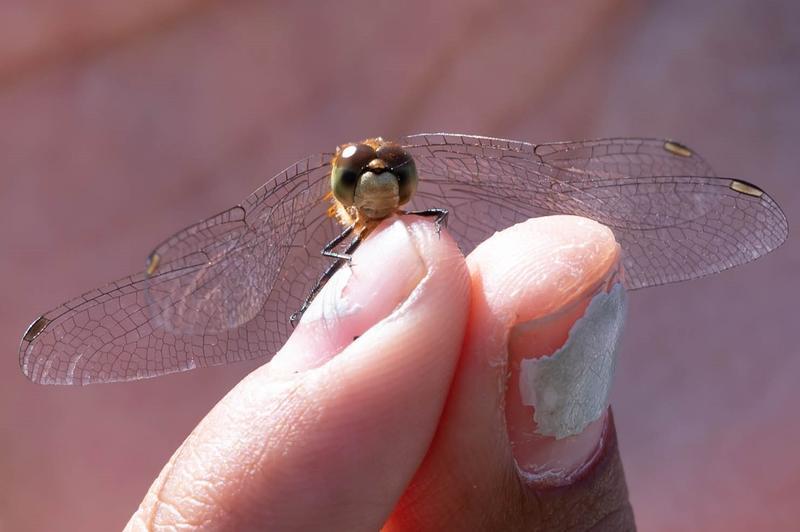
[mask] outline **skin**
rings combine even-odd
[[[172,456],[128,524],[128,530],[192,527],[217,530],[559,530],[630,530],[634,528],[611,413],[589,426],[582,434],[561,441],[536,435],[530,407],[521,406],[514,391],[520,358],[548,354],[560,346],[590,299],[618,276],[619,250],[609,229],[586,219],[564,216],[534,219],[492,236],[465,260],[446,231],[437,236],[430,221],[411,216],[386,220],[355,254],[352,266],[339,272],[314,301],[290,340],[271,362],[252,372],[220,401]],[[560,463],[546,481],[530,473]]]

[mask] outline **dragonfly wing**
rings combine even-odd
[[[246,359],[271,356],[292,332],[287,318],[300,304],[325,264],[317,251],[339,231],[337,223],[328,217],[326,201],[330,155],[322,154],[302,160],[267,182],[237,206],[187,228],[162,243],[149,255],[145,271],[85,294],[41,316],[27,331],[20,345],[20,363],[24,374],[37,383],[78,384],[132,380]]]
[[[406,137],[404,144],[414,157],[421,177],[414,208],[446,207],[452,212],[447,225],[466,252],[499,229],[532,217],[553,214],[571,214],[591,218],[610,227],[622,246],[627,287],[633,289],[696,278],[754,260],[781,245],[789,229],[784,214],[769,194],[741,180],[714,177],[709,165],[688,148],[672,141],[652,139],[617,139],[538,145],[501,139],[464,135],[428,134]]]
[[[715,175],[713,169],[697,152],[678,142],[664,139],[636,138],[613,138],[607,139],[559,142],[539,144],[532,147],[536,158],[528,159],[540,163],[545,163],[553,167],[576,174],[573,179],[582,174],[589,179],[595,179],[600,176],[615,177],[622,179],[628,176],[640,177],[647,176],[688,176],[711,177]]]

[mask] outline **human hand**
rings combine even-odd
[[[521,361],[553,353],[566,341],[571,327],[598,293],[606,293],[619,276],[619,249],[608,229],[587,219],[562,216],[534,219],[492,236],[465,260],[445,230],[439,237],[430,222],[410,217],[386,221],[356,252],[351,266],[339,271],[315,300],[288,342],[272,361],[251,373],[219,402],[170,459],[128,525],[129,531],[163,526],[245,530],[445,530],[630,530],[634,528],[611,415],[603,414],[579,433],[559,440],[537,434],[531,406],[523,405],[519,382]]]

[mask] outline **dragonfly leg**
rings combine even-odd
[[[427,217],[435,217],[434,221],[437,234],[438,234],[443,226],[446,227],[447,223],[447,219],[449,212],[447,209],[439,208],[433,208],[417,211],[408,211],[404,214],[409,214]]]
[[[322,254],[336,259],[336,261],[329,266],[317,281],[298,311],[292,314],[289,319],[290,323],[294,328],[302,315],[307,309],[315,297],[328,281],[344,264],[352,259],[352,254],[363,240],[364,232],[357,235],[348,245],[343,254],[333,253],[332,249],[353,232],[355,226],[350,226],[330,242],[323,249]]]
[[[342,260],[346,260],[349,262],[352,258],[349,251],[346,251],[343,255],[332,250],[337,246],[354,231],[355,225],[350,225],[336,237],[332,240],[322,249],[321,254],[324,256]]]

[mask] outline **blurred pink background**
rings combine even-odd
[[[0,277],[3,285],[0,316],[0,530],[120,530],[171,453],[205,413],[254,363],[204,370],[137,383],[79,388],[42,387],[29,383],[18,370],[17,347],[21,334],[36,315],[82,292],[139,269],[152,246],[177,229],[238,202],[269,177],[304,155],[367,136],[446,130],[540,141],[622,135],[675,137],[699,150],[722,175],[747,178],[768,190],[783,207],[790,221],[790,240],[775,253],[747,266],[702,280],[634,293],[613,399],[622,454],[638,524],[642,530],[788,530],[800,523],[800,398],[797,323],[800,200],[797,185],[800,132],[800,3],[732,0],[723,7],[687,0],[668,2],[377,2],[294,3],[189,1],[13,0],[0,3]]]

